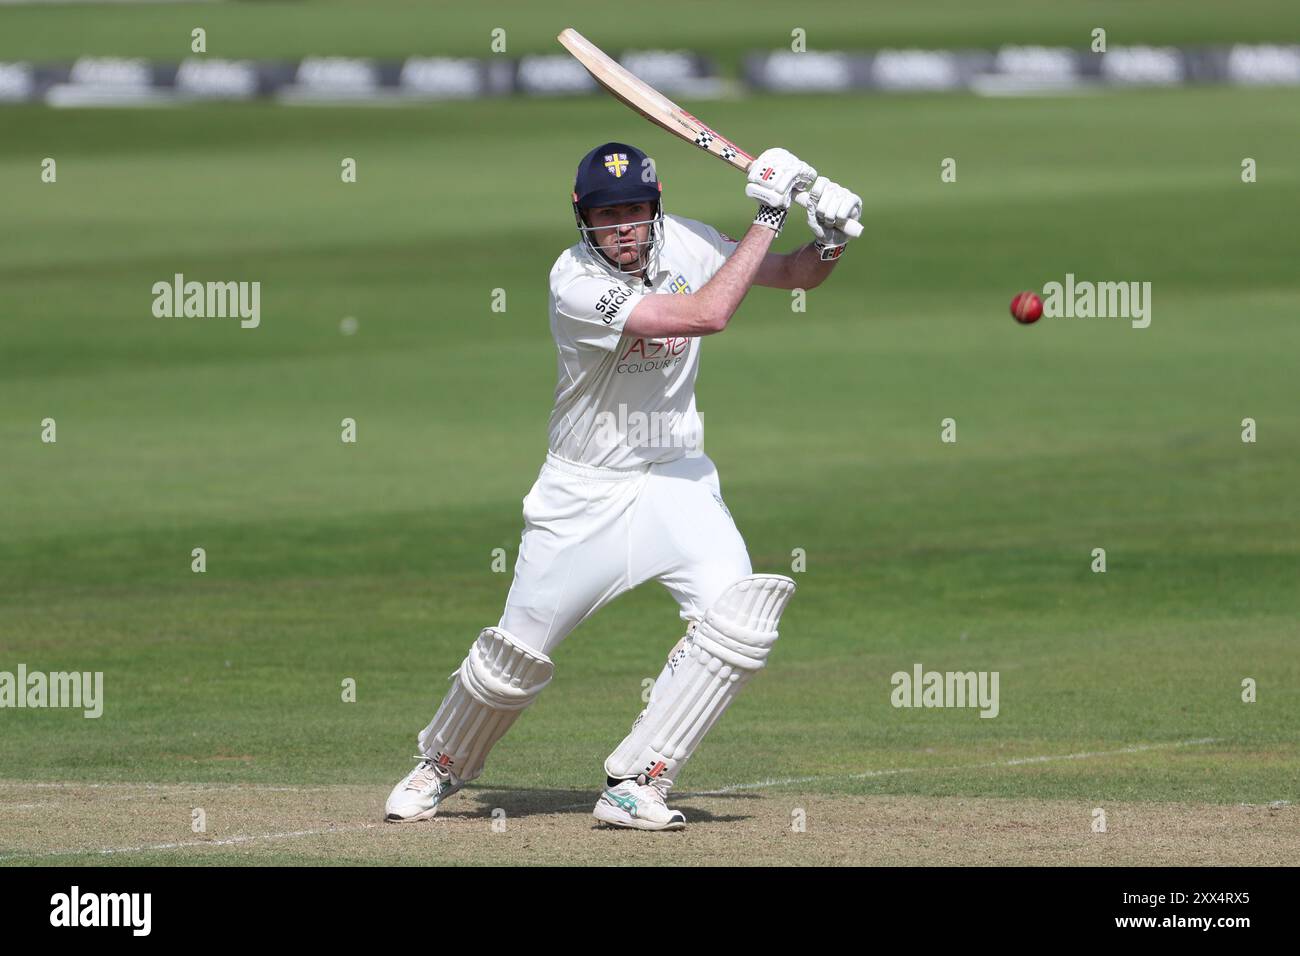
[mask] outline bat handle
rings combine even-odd
[[[852,238],[860,237],[862,233],[862,226],[860,222],[856,220],[847,220],[844,226],[844,232]],[[803,191],[799,191],[794,194],[794,200],[804,208],[808,208],[809,202],[809,198],[807,192]]]

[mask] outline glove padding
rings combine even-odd
[[[789,210],[794,191],[808,188],[817,177],[816,170],[785,149],[771,147],[759,155],[750,166],[748,172],[748,183],[745,190],[747,196],[758,201],[762,205],[782,210]]]
[[[807,191],[809,200],[807,208],[809,228],[813,233],[819,246],[842,247],[851,238],[843,228],[847,220],[860,218],[863,203],[860,197],[824,176],[818,178]]]

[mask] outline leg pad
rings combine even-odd
[[[462,781],[472,780],[480,774],[489,751],[552,679],[554,666],[547,656],[522,644],[502,627],[488,627],[481,632],[461,666],[452,676],[453,684],[430,724],[419,735],[420,750],[454,773]]]
[[[784,575],[750,575],[732,584],[720,595],[685,642],[685,655],[677,662],[662,692],[655,695],[629,734],[605,763],[606,774],[617,779],[643,775],[673,779],[742,687],[762,668],[778,635],[778,621],[795,589],[795,582]],[[683,644],[673,650],[679,655]]]

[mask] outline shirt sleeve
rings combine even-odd
[[[575,279],[562,286],[555,295],[555,310],[558,324],[565,335],[579,345],[610,351],[616,348],[629,314],[646,295],[614,280],[587,276]]]
[[[677,222],[706,245],[708,257],[711,261],[707,262],[706,270],[709,277],[717,272],[738,247],[738,242],[712,226],[703,222],[678,217]]]
[[[709,225],[705,224],[705,228],[714,247],[720,257],[719,269],[734,252],[738,246],[739,242]]]

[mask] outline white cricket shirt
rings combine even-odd
[[[582,241],[563,251],[550,272],[550,327],[557,347],[558,377],[554,407],[548,424],[550,452],[560,457],[587,466],[626,469],[651,463],[673,461],[702,446],[703,428],[693,395],[701,345],[700,338],[676,337],[646,338],[622,334],[628,315],[646,295],[698,292],[733,252],[737,244],[705,223],[665,214],[664,239],[656,274],[648,285],[637,276],[617,277],[602,267]]]

